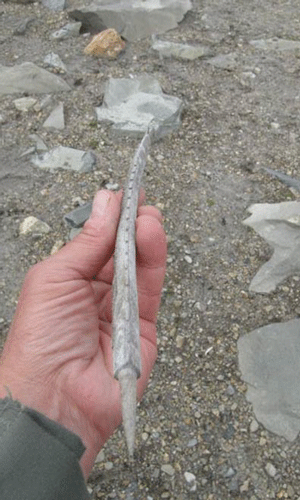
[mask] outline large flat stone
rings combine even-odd
[[[192,4],[190,0],[154,0],[150,1],[140,0],[88,0],[84,3],[80,0],[70,0],[71,12],[73,9],[89,14],[93,13],[109,28],[115,28],[127,41],[133,41],[148,37],[153,34],[160,34],[176,27],[178,23],[182,20],[187,11],[192,8]]]
[[[144,75],[133,79],[110,79],[106,87],[103,105],[95,110],[96,112],[98,121],[105,121],[113,124],[112,129],[115,133],[138,136],[139,137],[143,135],[151,122],[155,125],[158,130],[158,137],[161,137],[180,126],[180,116],[183,106],[183,102],[178,98],[164,94],[159,84],[153,77]]]
[[[31,161],[40,168],[54,171],[59,168],[81,172],[90,172],[96,167],[96,156],[90,151],[87,152],[66,147],[59,146],[50,151],[36,156]]]
[[[253,228],[274,250],[274,252],[270,260],[261,267],[251,282],[250,287],[250,291],[262,293],[268,293],[275,290],[276,286],[288,277],[295,275],[300,273],[300,202],[285,202],[273,204],[254,204],[248,209],[252,215],[247,219],[243,223]]]
[[[41,68],[30,62],[26,62],[22,64],[10,67],[0,66],[0,95],[25,92],[32,94],[37,93],[49,93],[65,91],[70,91],[71,89],[65,81],[59,77]]]
[[[253,409],[257,420],[269,430],[291,441],[296,438],[300,430],[300,393],[299,389],[300,371],[300,319],[295,319],[284,323],[271,324],[257,329],[242,337],[238,341],[238,350],[239,364],[243,379],[248,385],[247,398],[253,405]]]

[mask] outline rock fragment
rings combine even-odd
[[[149,75],[143,75],[132,79],[127,78],[113,79],[113,78],[108,81],[105,91],[103,106],[96,108],[97,120],[101,121],[113,123],[112,129],[115,133],[131,135],[139,137],[145,133],[151,121],[158,125],[160,137],[167,134],[173,130],[178,128],[180,124],[180,117],[183,106],[183,102],[178,98],[164,94],[163,93],[158,81]]]
[[[81,172],[90,172],[95,168],[96,164],[96,158],[94,154],[89,151],[87,152],[66,147],[60,146],[55,148],[50,151],[40,155],[36,155],[32,160],[35,165],[41,168],[46,169],[53,171],[59,168]]]
[[[75,1],[76,11],[88,14],[91,18],[91,13],[98,18],[108,27],[116,29],[126,40],[133,41],[145,38],[153,34],[160,34],[177,27],[178,23],[182,20],[185,14],[192,8],[192,4],[190,0],[157,0],[154,2],[146,2],[143,0],[136,0],[133,2],[130,0],[112,0],[108,3],[101,0],[88,0],[84,3],[80,0]]]
[[[62,130],[65,128],[64,115],[64,107],[62,102],[55,107],[55,108],[48,117],[43,124],[43,127],[49,129]]]
[[[257,421],[270,431],[291,441],[296,438],[300,430],[300,394],[299,390],[300,370],[300,319],[295,319],[287,322],[270,324],[252,331],[238,340],[238,358],[243,380],[248,384],[247,399],[253,404],[253,408]]]
[[[300,273],[300,202],[295,201],[270,204],[254,204],[248,209],[252,215],[247,219],[243,223],[251,227],[271,245],[274,250],[274,252],[270,260],[261,267],[251,282],[249,289],[254,292],[264,293],[268,293],[274,290],[278,284],[288,277]]]
[[[20,235],[30,235],[41,236],[41,235],[49,233],[51,230],[50,226],[46,223],[33,216],[29,216],[20,224],[19,231]]]
[[[67,83],[59,77],[45,70],[30,62],[27,62],[11,67],[0,66],[0,95],[25,92],[32,93],[49,93],[66,91],[70,91],[71,89]]]
[[[192,45],[188,44],[176,43],[160,40],[156,40],[152,45],[152,50],[158,52],[160,56],[165,57],[174,57],[179,59],[188,60],[193,60],[207,56],[211,54],[211,50],[207,47],[200,45]]]

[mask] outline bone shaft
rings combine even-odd
[[[121,389],[123,422],[129,455],[133,456],[135,433],[136,409],[136,382],[141,373],[140,339],[138,301],[138,296],[136,278],[135,224],[141,180],[150,143],[150,135],[147,131],[135,154],[133,163],[129,172],[127,184],[123,197],[121,214],[117,234],[114,262],[113,303],[113,361],[114,377],[120,380]]]

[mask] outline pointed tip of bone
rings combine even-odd
[[[130,368],[126,368],[119,372],[118,377],[120,384],[121,388],[122,404],[122,410],[123,424],[127,445],[129,458],[131,462],[133,459],[135,439],[136,413],[137,391],[137,379],[136,372]]]

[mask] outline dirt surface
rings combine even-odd
[[[122,185],[137,143],[134,139],[112,137],[109,126],[96,125],[94,108],[102,102],[104,85],[109,77],[126,77],[146,72],[156,77],[166,93],[183,99],[185,106],[181,129],[153,145],[144,181],[148,203],[161,207],[169,243],[168,266],[158,323],[159,355],[149,387],[139,408],[136,463],[133,469],[128,466],[122,430],[118,431],[106,445],[91,475],[89,485],[94,498],[156,500],[161,498],[183,500],[190,498],[201,500],[296,498],[300,495],[299,439],[292,443],[270,433],[255,423],[238,367],[236,342],[239,336],[265,324],[291,319],[300,313],[297,277],[291,278],[269,295],[249,294],[248,289],[251,278],[270,255],[270,250],[260,238],[242,224],[251,203],[276,202],[296,199],[290,190],[261,171],[263,165],[299,177],[300,66],[299,51],[256,50],[249,42],[256,39],[278,37],[299,41],[299,3],[286,1],[204,0],[193,2],[193,9],[179,26],[160,39],[205,44],[217,55],[235,52],[238,65],[231,71],[214,67],[205,58],[190,62],[160,58],[150,50],[151,40],[128,44],[125,52],[115,61],[94,60],[82,54],[88,38],[81,36],[57,42],[49,36],[69,21],[67,13],[53,13],[39,4],[1,3],[0,8],[0,63],[7,66],[27,61],[43,66],[43,59],[50,52],[58,53],[69,71],[61,75],[73,90],[53,96],[53,103],[64,102],[66,126],[61,133],[50,132],[41,127],[52,108],[31,109],[27,114],[17,111],[13,102],[19,94],[1,96],[0,206],[1,228],[0,253],[0,324],[3,343],[11,321],[24,274],[31,265],[47,256],[57,241],[67,241],[69,231],[63,223],[63,215],[77,206],[79,200],[91,200],[96,191],[108,182]],[[89,175],[63,171],[49,173],[32,166],[29,155],[21,156],[33,144],[29,136],[36,133],[41,136],[49,148],[60,145],[94,151],[98,158],[98,168]],[[49,223],[52,232],[38,239],[19,235],[19,224],[30,214]],[[27,17],[34,18],[22,36],[14,35],[16,27]],[[187,472],[195,475],[196,485],[188,480]],[[36,95],[40,104],[45,96]]]

